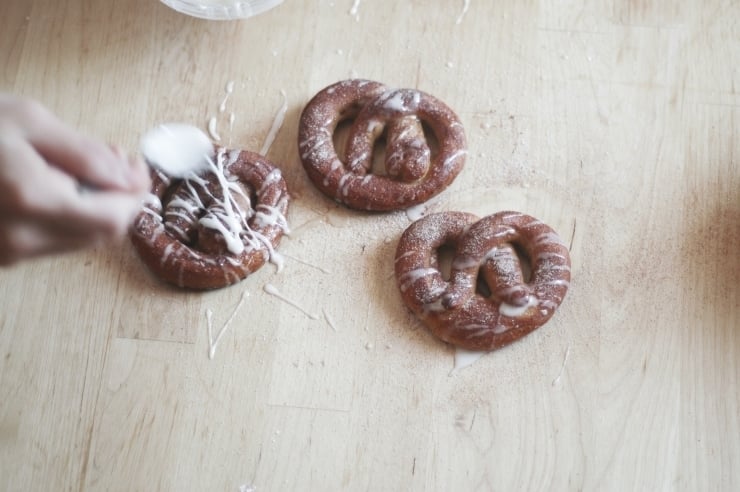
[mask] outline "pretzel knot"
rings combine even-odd
[[[570,282],[570,259],[568,251],[556,233],[547,225],[528,215],[506,211],[479,219],[471,214],[460,212],[445,212],[429,215],[415,222],[403,233],[397,248],[395,260],[395,276],[404,302],[424,323],[436,337],[456,346],[471,350],[492,350],[508,344],[526,335],[549,320],[564,298]],[[448,281],[440,270],[439,252],[444,246],[454,250]]]
[[[467,151],[464,131],[461,123],[453,111],[441,101],[423,92],[410,89],[391,89],[380,83],[356,79],[335,83],[316,94],[302,112],[299,127],[299,149],[304,168],[312,182],[327,196],[354,209],[376,211],[398,210],[422,203],[444,190],[455,178],[462,169]],[[385,174],[372,174],[374,144],[381,138],[386,139]],[[334,142],[334,137],[338,124],[353,119],[348,135],[343,158],[338,157]]]
[[[210,162],[210,169],[197,175],[193,173],[185,179],[172,180],[160,173],[153,174],[152,192],[134,221],[131,239],[140,257],[151,270],[164,280],[177,286],[198,289],[210,289],[224,287],[238,282],[270,260],[281,266],[281,258],[275,250],[283,234],[289,232],[285,217],[289,200],[286,185],[279,169],[260,155],[246,151],[217,149],[215,161]]]

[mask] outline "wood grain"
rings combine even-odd
[[[279,275],[271,264],[233,288],[203,294],[174,290],[151,277],[126,242],[0,269],[0,490],[239,490],[240,485],[272,490],[740,490],[740,178],[740,3],[730,0],[588,2],[584,0],[472,1],[462,17],[463,2],[359,2],[356,16],[350,15],[353,0],[290,2],[246,22],[205,22],[175,13],[156,1],[12,0],[0,6],[0,90],[37,98],[77,128],[135,150],[140,133],[161,121],[187,121],[203,127],[213,115],[226,143],[259,150],[286,93],[289,110],[268,156],[280,164],[294,200],[288,217],[294,233],[280,246],[288,264]],[[429,210],[463,210],[482,215],[505,209],[516,209],[547,221],[570,243],[574,279],[566,300],[550,323],[524,339],[451,374],[453,350],[431,337],[402,306],[391,275],[396,241],[410,222],[405,213],[361,215],[330,202],[311,186],[301,166],[296,145],[298,116],[304,104],[322,87],[353,75],[433,93],[457,111],[465,125],[470,152],[464,172],[447,191],[431,202]],[[245,290],[249,294],[210,360],[206,313],[210,309],[216,332],[233,312]],[[314,319],[262,289],[267,282],[318,318]],[[236,84],[223,112],[218,112],[229,80]]]

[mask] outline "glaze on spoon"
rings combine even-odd
[[[213,144],[205,133],[193,126],[180,123],[166,123],[158,126],[150,130],[141,137],[140,150],[149,165],[162,171],[170,177],[181,178],[192,172],[196,173],[207,168],[209,159],[212,161],[215,153]]]

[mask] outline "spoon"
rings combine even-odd
[[[150,130],[143,135],[140,142],[140,150],[149,165],[162,171],[170,177],[181,178],[192,172],[196,173],[206,169],[215,152],[213,144],[203,131],[193,126],[181,123],[167,123],[158,126]]]

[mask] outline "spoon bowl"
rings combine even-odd
[[[192,172],[197,173],[207,168],[215,153],[214,145],[203,131],[191,125],[180,123],[166,123],[158,126],[148,131],[141,137],[140,150],[148,164],[152,167],[160,170],[169,176],[177,178],[182,178]]]

